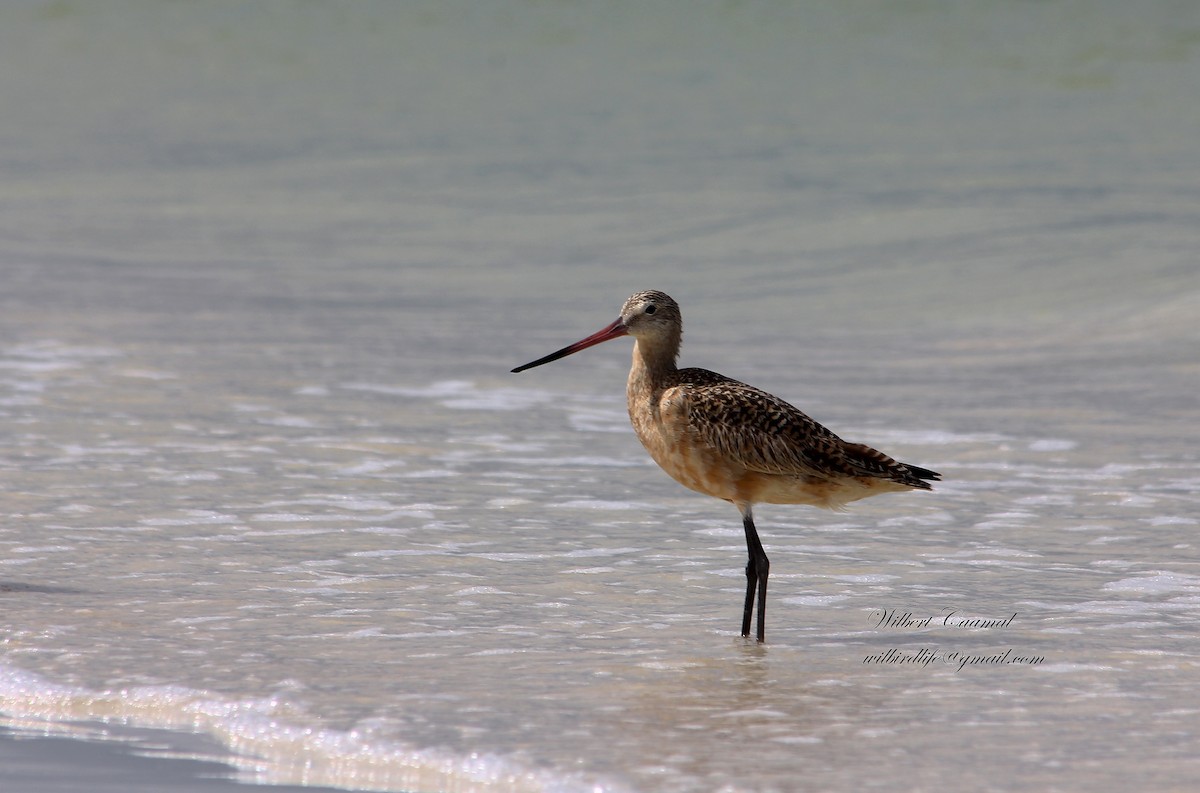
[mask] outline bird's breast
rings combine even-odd
[[[737,472],[729,470],[725,461],[699,437],[689,425],[686,392],[681,386],[658,391],[638,388],[631,382],[628,404],[630,419],[637,436],[654,461],[670,476],[688,488],[715,497],[732,501],[740,500],[737,490]]]

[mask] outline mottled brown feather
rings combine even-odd
[[[689,426],[709,445],[725,458],[748,470],[770,474],[825,479],[844,477],[876,478],[919,489],[931,489],[925,479],[938,480],[934,472],[908,466],[869,446],[847,442],[794,406],[771,394],[741,382],[704,369],[689,368],[676,371],[671,379],[686,408]]]

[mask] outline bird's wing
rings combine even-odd
[[[696,435],[725,459],[735,462],[748,470],[771,474],[825,478],[852,477],[880,478],[919,488],[929,488],[907,466],[866,445],[848,443],[789,403],[757,388],[704,370],[682,370],[672,398],[680,400],[687,413],[689,426]]]

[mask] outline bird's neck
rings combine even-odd
[[[632,367],[630,373],[630,386],[636,383],[649,390],[662,386],[677,370],[676,360],[679,348],[677,339],[674,343],[655,343],[651,340],[637,339],[634,345]]]

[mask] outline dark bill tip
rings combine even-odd
[[[511,372],[516,373],[548,363],[570,355],[574,353],[603,342],[626,335],[628,331],[620,318],[596,333],[539,359],[514,368]]]

